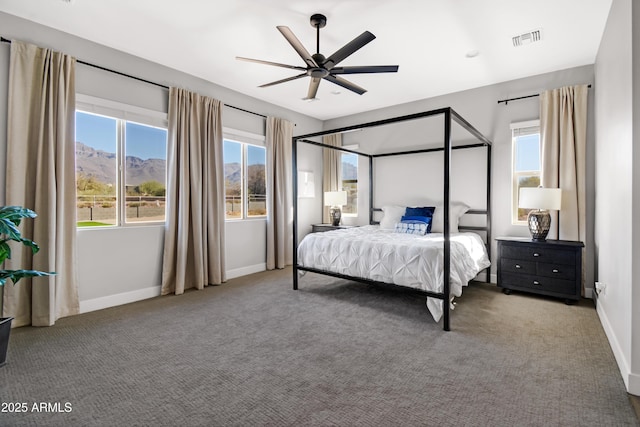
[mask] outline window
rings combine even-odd
[[[341,171],[342,169],[341,183],[342,189],[347,192],[347,205],[343,206],[342,213],[347,214],[357,215],[357,193],[358,171],[358,155],[353,153],[341,153]]]
[[[225,130],[223,153],[224,157],[224,166],[226,207],[225,218],[229,220],[265,217],[267,213],[266,206],[266,150],[264,146],[264,137],[244,132],[232,130]]]
[[[520,187],[538,187],[540,184],[541,166],[540,153],[540,137],[539,120],[517,123],[511,124],[512,136],[513,164],[512,195],[512,224],[526,224],[528,214],[531,209],[526,209],[518,208]]]
[[[146,223],[165,222],[167,137],[166,126],[154,126],[164,122],[162,113],[150,112],[146,118],[144,110],[79,95],[76,113],[76,179],[77,227],[104,227]],[[125,120],[126,115],[136,120]]]

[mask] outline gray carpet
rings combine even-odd
[[[423,297],[382,287],[374,287],[310,274],[301,279],[299,291],[291,291],[291,269],[252,275],[180,296],[168,296],[59,320],[55,327],[13,329],[7,366],[0,368],[1,402],[27,402],[28,413],[0,413],[0,425],[95,426],[457,426],[598,426],[639,425],[625,391],[619,371],[592,304],[588,299],[570,307],[556,300],[517,294],[505,296],[493,285],[474,284],[467,289],[452,314],[452,332],[444,332],[427,313]],[[56,412],[34,412],[32,406],[43,402]]]

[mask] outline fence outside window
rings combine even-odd
[[[266,205],[266,194],[254,194],[248,196],[248,208],[247,217],[251,217],[266,216],[267,212]],[[238,218],[242,218],[242,196],[238,195],[226,195],[226,215],[228,219]]]
[[[113,195],[77,195],[77,219],[78,223],[91,222],[91,226],[108,225],[117,225],[117,198]],[[154,196],[126,196],[125,201],[125,214],[126,222],[149,222],[164,221],[166,201],[166,197]]]

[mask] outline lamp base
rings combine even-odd
[[[547,236],[550,229],[551,221],[551,217],[548,211],[544,210],[532,210],[528,215],[528,224],[529,230],[534,241],[545,241]]]
[[[329,211],[331,221],[333,226],[338,226],[340,225],[341,217],[341,209],[335,206],[330,208],[330,213]]]

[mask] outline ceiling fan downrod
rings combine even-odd
[[[320,54],[320,29],[326,26],[327,17],[321,14],[315,14],[310,17],[310,22],[311,26],[315,27],[317,31],[316,54]]]

